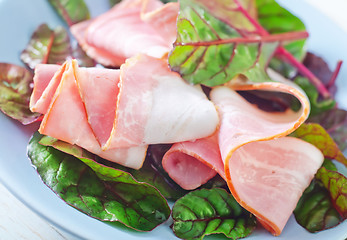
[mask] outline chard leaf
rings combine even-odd
[[[120,0],[109,0],[109,4],[111,8],[112,7],[122,1]]]
[[[310,83],[308,79],[303,77],[295,77],[294,82],[300,86],[305,92],[309,98],[311,107],[310,116],[314,116],[320,113],[331,109],[335,107],[336,103],[333,98],[329,98],[322,100],[318,101],[319,95],[319,94],[317,90],[314,85]]]
[[[306,30],[305,26],[302,21],[287,10],[282,7],[274,0],[256,0],[257,14],[258,20],[261,25],[271,34],[286,33],[284,32],[302,31]],[[285,44],[284,47],[295,57],[300,61],[302,61],[306,55],[305,40],[301,39]],[[270,61],[270,66],[277,71],[283,73],[287,78],[294,72],[294,68],[292,66],[280,59],[275,58]]]
[[[142,231],[149,231],[157,226],[167,220],[170,214],[170,209],[166,201],[156,189],[145,183],[140,183],[134,180],[131,175],[123,171],[106,167],[102,167],[96,164],[90,159],[88,154],[79,152],[79,149],[69,149],[75,154],[83,156],[79,159],[50,147],[39,144],[41,135],[36,132],[30,141],[28,147],[28,155],[41,177],[45,184],[49,187],[60,197],[70,205],[92,217],[108,222],[120,222],[131,228]],[[88,163],[91,167],[88,166],[81,161]]]
[[[49,0],[50,3],[54,8],[59,15],[64,19],[66,23],[70,26],[76,23],[86,20],[90,18],[90,15],[89,10],[84,0]]]
[[[331,82],[331,81],[333,74],[328,65],[322,58],[312,53],[308,52],[303,62],[304,65],[316,76],[317,76],[328,89],[331,94],[331,96],[334,96],[336,92],[337,86],[336,87],[336,82]]]
[[[72,58],[77,60],[78,62],[78,66],[83,67],[92,67],[96,66],[96,62],[86,54],[84,50],[77,44],[72,49]]]
[[[25,50],[22,51],[21,55],[21,59],[29,68],[34,69],[36,65],[40,63],[49,64],[62,64],[70,55],[71,49],[69,37],[67,31],[62,27],[58,27],[53,30],[50,29],[47,24],[42,24],[36,29],[31,38]]]
[[[242,74],[252,81],[270,81],[264,69],[272,56],[278,45],[277,40],[265,42],[260,36],[257,41],[251,41],[243,36],[255,30],[252,24],[240,12],[229,10],[238,6],[232,1],[228,4],[226,2],[218,1],[212,2],[208,1],[184,0],[180,2],[180,11],[177,23],[177,27],[178,35],[172,51],[169,56],[169,63],[172,70],[179,72],[184,79],[189,82],[195,84],[200,83],[209,86],[215,86],[229,81],[239,74]],[[212,9],[210,4],[214,4]]]
[[[323,127],[318,124],[312,123],[307,124],[303,123],[293,134],[292,132],[292,136],[302,139],[312,144],[318,148],[322,152],[325,157],[330,159],[334,159],[340,162],[346,166],[347,166],[347,160],[337,145]]]
[[[340,109],[332,109],[325,112],[323,112],[315,116],[309,118],[308,121],[311,122],[317,123],[319,124],[326,129],[326,130],[338,145],[341,150],[344,151],[347,147],[347,111]]]
[[[227,193],[224,189],[215,188],[208,190],[206,189],[196,190],[187,194],[176,202],[172,210],[172,217],[174,221],[172,228],[177,237],[185,239],[203,239],[206,235],[222,233],[229,238],[237,239],[248,236],[252,232],[256,225],[255,217],[241,207],[231,195]]]
[[[128,173],[138,181],[147,183],[157,188],[160,192],[165,198],[175,200],[181,197],[185,194],[185,191],[176,184],[167,176],[163,174],[165,171],[160,169],[161,167],[161,159],[165,152],[161,152],[159,146],[153,146],[149,148],[147,156],[145,161],[141,169],[137,170],[125,167],[120,165],[103,159],[89,152],[78,146],[67,143],[48,136],[43,136],[39,143],[45,146],[50,146],[61,151],[74,156],[82,161],[95,171],[98,174],[104,175],[105,170],[107,172],[110,168]],[[160,166],[156,160],[157,158],[160,158]]]
[[[20,121],[23,125],[29,124],[37,120],[40,114],[36,113],[32,113],[29,108],[30,94],[31,96],[32,89],[31,85],[33,76],[32,76],[31,72],[24,68],[13,64],[5,63],[0,63],[0,109],[3,113],[16,120]]]
[[[341,216],[334,207],[333,203],[331,201],[328,191],[323,187],[321,181],[313,180],[309,187],[305,190],[296,207],[294,211],[294,215],[298,223],[310,232],[316,232],[324,230],[330,228],[334,227],[339,224],[342,220]]]
[[[323,167],[321,168],[320,168],[316,175],[316,178],[320,180],[323,184],[326,189],[330,192],[330,196],[337,211],[339,212],[343,219],[347,219],[347,178],[343,175],[339,173],[336,171],[328,170],[327,168]]]

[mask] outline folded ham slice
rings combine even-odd
[[[270,75],[278,81],[257,84],[246,82],[242,79],[236,79],[222,87],[213,88],[210,95],[218,110],[221,121],[218,131],[215,135],[217,140],[210,137],[197,140],[193,142],[176,143],[163,157],[163,166],[170,176],[183,188],[190,189],[198,187],[214,176],[212,172],[206,171],[206,166],[210,166],[214,171],[219,173],[227,182],[232,194],[241,205],[255,215],[268,231],[276,235],[280,234],[303,192],[309,184],[323,161],[323,155],[316,147],[299,139],[284,136],[295,130],[307,118],[309,111],[309,102],[302,90],[270,70]],[[248,102],[231,88],[242,90],[264,90],[279,91],[292,94],[301,102],[302,108],[297,112],[289,111],[282,113],[276,113],[264,112]]]
[[[322,153],[314,146],[299,139],[284,136],[295,130],[306,118],[309,106],[306,102],[305,97],[300,91],[283,84],[279,88],[292,93],[297,96],[303,106],[302,110],[298,112],[274,113],[263,112],[246,101],[234,91],[226,87],[219,87],[211,91],[211,97],[219,110],[221,121],[219,132],[219,146],[224,166],[227,183],[235,199],[245,208],[254,214],[265,227],[276,236],[280,234],[294,209],[300,197],[314,176],[324,159]]]
[[[178,13],[179,7],[178,3],[170,3],[164,4],[158,0],[124,0],[112,8],[112,9],[96,18],[76,24],[71,27],[71,32],[88,55],[103,65],[112,66],[120,66],[127,59],[139,53],[143,53],[159,58],[165,55],[169,52],[176,37],[176,20]]]
[[[214,134],[219,122],[218,114],[212,102],[207,99],[201,88],[192,86],[183,81],[178,74],[170,71],[165,61],[144,55],[139,55],[130,59],[118,70],[95,68],[79,68],[75,60],[66,62],[60,67],[56,65],[38,65],[35,71],[34,89],[30,104],[32,111],[41,112],[44,116],[39,132],[69,143],[78,145],[106,159],[137,169],[142,166],[148,144],[165,143],[171,143],[202,138]],[[53,76],[48,82],[47,77]]]
[[[121,66],[121,78],[120,87],[117,104],[116,116],[110,138],[102,149],[108,149],[116,147],[128,147],[146,144],[172,143],[198,139],[212,135],[215,131],[219,123],[218,114],[213,103],[209,101],[199,86],[193,86],[185,82],[177,73],[170,71],[166,61],[142,54],[127,60],[125,64]]]
[[[147,145],[128,148],[120,148],[110,149],[105,151],[101,149],[100,142],[105,139],[105,132],[109,131],[108,136],[112,128],[115,110],[115,100],[118,93],[119,70],[110,70],[95,68],[78,68],[76,61],[69,61],[60,67],[57,65],[38,65],[35,70],[34,85],[34,89],[31,101],[31,109],[43,113],[44,117],[39,129],[40,133],[53,137],[71,144],[75,144],[106,159],[123,165],[129,167],[137,169],[141,167],[145,158],[147,149]],[[52,79],[48,80],[46,79],[53,75]],[[97,93],[99,98],[94,99]],[[99,93],[104,90],[103,94]]]

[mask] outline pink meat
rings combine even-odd
[[[200,88],[195,87],[185,82],[177,73],[173,72],[169,69],[166,61],[145,55],[139,55],[128,60],[121,66],[120,87],[117,104],[116,116],[110,138],[102,149],[108,149],[116,147],[129,147],[149,144],[172,143],[197,139],[206,137],[211,135],[215,132],[219,121],[217,112],[214,105],[207,98]]]
[[[92,129],[94,134],[100,145],[104,145],[109,137],[112,129],[115,116],[117,97],[119,90],[118,84],[119,82],[120,71],[118,70],[95,68],[76,68],[75,72],[77,83],[82,100],[85,106],[86,113],[88,117],[88,121]]]
[[[79,23],[71,27],[71,31],[87,54],[102,64],[109,66],[120,66],[127,59],[139,53],[143,53],[160,58],[169,52],[176,37],[176,21],[179,7],[178,3],[169,3],[165,5],[158,0],[124,0],[105,13],[94,19]]]
[[[284,137],[297,128],[307,117],[309,106],[305,97],[298,91],[288,85],[279,86],[278,82],[273,84],[278,88],[296,95],[303,105],[302,110],[298,112],[272,113],[264,112],[252,105],[231,89],[224,87],[218,87],[212,90],[211,95],[212,100],[217,106],[221,120],[218,137],[221,154],[224,164],[227,183],[235,199],[245,208],[254,214],[267,229],[275,235],[279,235],[283,229],[286,222],[293,211],[301,195],[324,160],[322,153],[314,146],[299,139]],[[271,86],[270,82],[266,87]]]
[[[147,149],[147,145],[129,148],[116,148],[108,150],[102,150],[98,141],[105,140],[105,131],[110,131],[113,123],[115,108],[115,103],[118,91],[119,70],[108,70],[93,68],[88,69],[78,68],[76,60],[65,63],[64,71],[60,75],[59,81],[53,77],[46,89],[48,89],[52,81],[59,83],[50,99],[47,97],[37,100],[48,106],[39,130],[40,133],[53,137],[71,144],[75,144],[108,160],[130,167],[137,169],[141,167],[145,157]],[[101,99],[94,99],[96,91],[107,90],[101,95]],[[40,78],[48,75],[37,75],[38,86],[41,86],[40,81],[46,82],[47,79]],[[104,114],[104,117],[98,116],[96,114]],[[103,125],[108,126],[104,130]],[[89,110],[90,116],[86,115]],[[48,66],[48,71],[52,68]],[[96,120],[101,120],[101,122],[96,122]],[[44,68],[44,65],[40,67]]]
[[[220,154],[218,143],[218,137],[216,133],[210,137],[199,139],[195,141],[190,141],[178,143],[175,144],[167,151],[162,160],[162,164],[165,170],[174,181],[183,188],[187,190],[191,190],[199,187],[215,176],[217,172],[223,177],[225,178],[224,167]]]
[[[34,112],[38,112],[44,114],[47,112],[49,105],[50,101],[55,93],[56,89],[60,83],[62,75],[65,70],[66,64],[61,66],[53,64],[38,64],[35,68],[35,72],[33,80],[34,84],[33,92],[31,96],[30,103],[30,110]]]
[[[319,168],[322,165],[324,158],[321,152],[316,147],[298,138],[286,137],[273,140],[256,142],[249,143],[239,148],[231,155],[230,162],[227,168],[229,172],[227,175],[231,177],[228,181],[229,187],[235,198],[240,204],[255,215],[265,228],[277,236],[283,229],[290,216],[294,210],[303,192],[308,186]]]

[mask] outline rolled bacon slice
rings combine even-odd
[[[178,3],[170,3],[164,4],[158,0],[124,0],[116,5],[107,12],[94,19],[86,21],[76,24],[71,27],[71,32],[88,55],[100,63],[107,66],[120,66],[126,59],[142,53],[160,58],[168,53],[171,49],[176,37],[176,20],[178,13],[179,7]]]
[[[40,133],[53,137],[71,144],[75,144],[85,149],[106,159],[132,168],[139,169],[142,165],[146,155],[147,147],[146,145],[129,148],[118,148],[110,149],[105,151],[101,149],[100,142],[105,139],[105,135],[109,136],[112,126],[115,110],[115,100],[118,93],[119,70],[110,70],[95,68],[78,68],[77,63],[75,60],[66,62],[61,68],[57,65],[38,65],[35,71],[34,86],[34,92],[31,101],[32,109],[38,109],[45,115],[39,129]],[[54,76],[49,82],[45,77]],[[104,94],[99,94],[101,90]],[[99,97],[95,99],[97,93]]]

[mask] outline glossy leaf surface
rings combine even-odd
[[[216,188],[210,190],[204,189],[194,191],[189,193],[177,201],[174,206],[172,212],[172,217],[174,221],[172,228],[176,236],[185,239],[203,239],[205,235],[216,234],[223,234],[229,238],[236,239],[248,236],[253,230],[256,224],[255,218],[248,212],[241,207],[232,196],[222,189]]]
[[[309,98],[311,107],[310,116],[314,116],[320,113],[331,109],[335,107],[336,103],[334,99],[330,98],[321,100],[319,100],[319,94],[317,90],[314,85],[310,83],[308,79],[303,77],[298,77],[294,79],[294,82],[298,85],[304,90],[308,97]]]
[[[292,132],[292,136],[303,139],[304,140],[312,144],[322,151],[323,155],[327,158],[332,159],[334,159],[342,163],[346,166],[347,166],[347,160],[346,158],[341,151],[338,146],[334,141],[329,135],[323,127],[318,124],[310,123],[311,124],[307,124],[303,123],[293,134]]]
[[[341,150],[344,151],[347,147],[347,111],[342,109],[335,108],[328,111],[323,112],[315,116],[309,118],[308,121],[312,122],[317,123],[324,127],[326,130],[338,145]]]
[[[345,219],[347,218],[347,178],[343,175],[336,171],[329,170],[324,167],[321,167],[316,175],[316,178],[320,180],[323,184],[324,186],[330,193],[331,198],[335,207],[342,217]]]
[[[177,24],[178,34],[176,42],[174,44],[174,48],[169,57],[169,63],[172,69],[180,73],[184,79],[193,84],[201,83],[210,86],[215,86],[226,82],[232,79],[239,74],[246,76],[250,80],[259,82],[270,80],[264,70],[269,60],[278,46],[278,42],[274,39],[273,41],[267,41],[261,38],[254,38],[254,42],[243,36],[250,35],[255,30],[253,26],[242,13],[238,11],[236,6],[233,1],[228,2],[218,1],[213,2],[207,1],[184,0],[180,2],[180,12]]]
[[[279,5],[275,0],[256,0],[257,15],[259,23],[271,34],[283,33],[285,32],[302,31],[306,30],[305,26],[302,21],[287,10]],[[284,43],[284,47],[295,57],[299,60],[302,61],[306,54],[305,39],[303,39],[290,42]],[[279,59],[274,59],[270,62],[270,66],[277,71],[282,73],[286,76],[289,77],[294,70],[294,68],[285,62]]]
[[[76,23],[86,20],[90,18],[90,15],[89,10],[84,0],[48,0],[55,9],[60,16],[64,19],[66,23],[70,26]]]
[[[62,27],[58,27],[53,30],[50,29],[47,24],[42,24],[36,29],[31,38],[26,48],[22,51],[21,55],[21,59],[29,68],[34,69],[36,65],[41,63],[46,64],[62,64],[70,55],[71,51],[70,40],[67,31]]]
[[[153,146],[149,148],[147,156],[145,161],[141,169],[137,170],[125,167],[120,165],[103,159],[85,150],[78,146],[69,144],[65,142],[47,136],[43,136],[41,140],[40,139],[40,144],[53,147],[61,151],[76,157],[93,169],[96,173],[104,175],[104,172],[108,172],[110,168],[121,171],[127,173],[133,177],[138,181],[147,183],[157,188],[164,197],[168,199],[173,199],[175,200],[182,196],[186,192],[172,181],[168,176],[164,175],[164,170],[162,170],[160,166],[161,162],[160,151],[158,146]],[[158,163],[156,158],[160,158],[160,163]]]
[[[32,90],[32,76],[31,72],[24,68],[19,66],[7,63],[0,63],[0,110],[4,113],[10,117],[19,121],[23,124],[29,124],[35,121],[41,115],[37,113],[32,113],[29,108],[30,97]]]
[[[104,221],[113,222],[118,221],[129,227],[142,231],[149,231],[165,221],[169,218],[170,209],[166,201],[156,189],[145,183],[140,183],[134,180],[131,175],[125,172],[107,167],[102,167],[93,162],[77,149],[72,149],[71,151],[82,156],[80,160],[71,155],[64,153],[53,148],[39,144],[41,138],[41,134],[35,133],[28,146],[28,155],[44,182],[48,186],[67,203],[90,216]],[[83,162],[89,163],[89,167]]]
[[[331,228],[339,224],[343,220],[335,208],[330,198],[329,192],[325,189],[319,181],[314,180],[311,184],[305,191],[299,201],[294,211],[294,215],[298,223],[310,232],[316,232]]]

